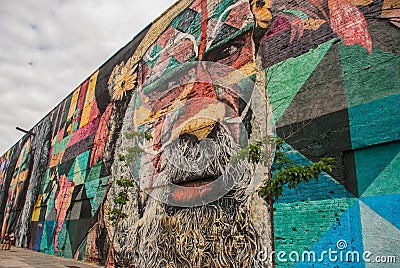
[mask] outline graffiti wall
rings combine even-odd
[[[382,257],[394,267],[393,256],[400,262],[400,176],[400,55],[399,2],[394,0],[180,0],[152,23],[90,76],[48,114],[22,139],[0,158],[0,206],[1,234],[13,229],[16,234],[16,245],[59,256],[115,267],[272,267],[312,267],[373,267]],[[292,189],[286,188],[272,208],[256,192],[263,179],[275,171],[272,163],[273,145],[266,145],[267,162],[255,164],[237,156],[248,144],[274,134],[286,140],[286,154],[295,164],[304,165],[324,157],[333,157],[337,162],[332,172],[320,174],[319,179]],[[135,183],[125,194],[123,185],[115,182],[125,177]],[[116,209],[125,214],[113,221]]]

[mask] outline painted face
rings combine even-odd
[[[189,201],[204,202],[203,198],[210,199],[221,197],[222,184],[227,185],[226,178],[217,183],[217,178],[228,172],[234,181],[239,179],[238,171],[230,171],[228,164],[233,154],[246,143],[251,130],[249,122],[251,115],[249,104],[254,86],[253,82],[249,77],[255,72],[254,45],[252,38],[254,22],[248,1],[215,1],[196,1],[179,15],[149,49],[138,66],[138,90],[134,93],[133,122],[133,131],[146,132],[152,135],[152,141],[135,140],[133,146],[142,147],[145,152],[132,166],[135,178],[143,188],[151,192],[157,188],[163,187],[170,188],[163,192],[163,201],[176,205],[183,206],[194,203]]]
[[[251,258],[267,242],[253,224],[253,216],[248,209],[249,195],[254,196],[260,204],[259,212],[265,213],[264,201],[253,192],[258,185],[252,173],[254,167],[242,159],[233,164],[232,158],[242,147],[246,146],[249,136],[262,132],[256,128],[258,115],[265,111],[266,99],[254,98],[256,73],[255,48],[253,40],[254,18],[248,1],[225,0],[217,1],[196,1],[178,15],[148,49],[137,66],[137,84],[125,116],[123,131],[138,133],[131,138],[122,138],[122,145],[135,156],[129,165],[134,178],[140,187],[140,196],[135,196],[135,201],[129,203],[127,211],[135,211],[139,213],[129,213],[126,222],[129,229],[116,236],[116,243],[120,246],[115,255],[116,261],[124,266],[145,267],[173,266],[180,267],[245,267],[266,266]],[[143,132],[150,133],[153,139],[147,140],[141,136]],[[230,232],[226,231],[225,226],[241,226]],[[262,103],[264,109],[251,106],[256,102]],[[220,241],[231,246],[220,247]],[[246,252],[245,258],[238,252]]]

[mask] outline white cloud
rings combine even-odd
[[[120,0],[116,1],[102,0],[43,0],[39,1],[31,0],[1,0],[0,6],[0,154],[6,152],[23,134],[15,129],[16,125],[29,130],[33,126],[94,71],[117,51],[126,44],[141,30],[175,2],[175,0]]]

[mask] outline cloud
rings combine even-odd
[[[24,135],[14,128],[18,126],[27,129],[31,128],[94,71],[117,51],[124,46],[141,30],[175,2],[175,0],[120,0],[116,1],[102,0],[93,1],[85,0],[43,0],[39,1],[31,0],[5,0],[0,2],[0,155],[5,152]]]

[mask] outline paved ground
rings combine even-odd
[[[73,268],[99,268],[102,266],[92,265],[90,264],[63,258],[51,255],[30,250],[13,247],[11,250],[0,250],[0,268],[54,268],[64,267]]]

